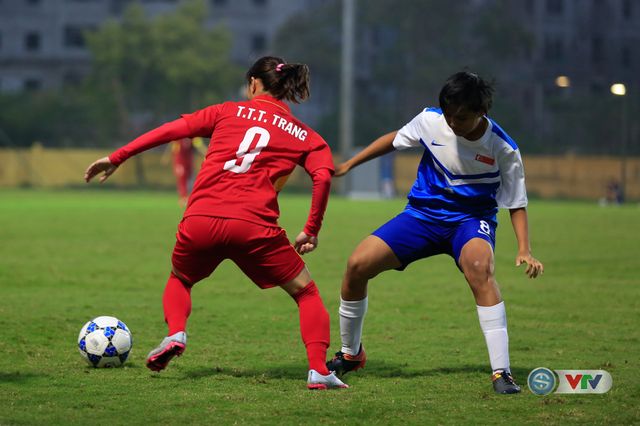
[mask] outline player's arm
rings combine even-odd
[[[107,157],[99,159],[90,165],[85,172],[84,177],[85,181],[89,182],[92,178],[101,173],[104,173],[100,180],[102,184],[117,168],[121,164],[127,159],[139,153],[163,144],[186,137],[190,137],[191,131],[185,119],[181,118],[170,122],[169,122],[140,136],[128,144],[120,148]]]
[[[518,251],[515,262],[516,266],[526,263],[527,267],[525,272],[530,278],[534,278],[543,273],[544,269],[543,264],[532,256],[529,238],[527,207],[528,202],[523,165],[519,150],[504,145],[504,150],[498,154],[498,158],[501,177],[501,184],[496,197],[498,207],[508,209],[518,245]]]
[[[393,131],[380,137],[350,159],[336,166],[335,176],[338,177],[344,175],[357,166],[378,157],[391,152],[395,150],[393,144],[397,131]]]
[[[391,132],[381,136],[353,157],[337,166],[335,176],[341,176],[347,173],[353,168],[370,160],[391,152],[397,149],[400,150],[415,147],[419,147],[421,139],[429,134],[429,113],[425,110],[416,116],[399,130]]]
[[[314,133],[311,138],[310,145],[310,149],[299,164],[304,168],[311,178],[313,183],[311,205],[309,214],[304,228],[296,238],[294,243],[294,247],[301,255],[312,251],[318,246],[318,238],[317,238],[328,203],[332,177],[334,173],[334,164],[331,150],[326,142],[318,135]]]
[[[313,182],[311,206],[309,215],[303,231],[297,236],[294,243],[294,247],[298,253],[303,254],[313,251],[318,246],[318,235],[327,206],[330,193],[332,174],[332,169],[322,167],[310,173]]]
[[[518,244],[518,253],[516,257],[516,266],[519,266],[524,263],[528,264],[525,273],[531,278],[535,278],[544,272],[544,267],[542,263],[531,255],[528,226],[528,215],[525,207],[521,208],[509,209],[512,224]]]
[[[100,183],[108,178],[117,168],[123,162],[132,156],[149,149],[174,140],[179,140],[183,138],[206,137],[210,136],[213,131],[218,114],[222,111],[223,104],[216,104],[189,114],[184,114],[178,119],[167,123],[142,135],[133,141],[117,150],[109,156],[100,159],[91,164],[85,172],[84,178],[87,182],[100,173],[105,173],[100,179]]]

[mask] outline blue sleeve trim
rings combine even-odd
[[[490,119],[489,119],[492,124],[492,132],[494,133],[508,144],[515,150],[519,149],[516,143],[494,120]]]

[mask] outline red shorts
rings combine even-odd
[[[194,284],[210,275],[223,260],[230,259],[260,288],[269,288],[289,282],[299,274],[306,265],[290,243],[284,230],[279,227],[267,227],[242,220],[204,216],[188,216],[180,222],[177,234],[177,238],[172,257],[172,263],[175,270],[190,283]]]

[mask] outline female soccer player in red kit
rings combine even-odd
[[[309,361],[308,389],[346,388],[345,384],[326,368],[325,361],[330,335],[329,316],[315,284],[300,255],[313,251],[318,243],[317,237],[328,201],[331,179],[334,169],[331,152],[327,144],[318,134],[294,117],[284,100],[298,103],[309,97],[309,70],[305,64],[288,64],[278,57],[262,57],[246,72],[248,101],[224,103],[210,106],[158,127],[89,166],[85,174],[87,182],[100,173],[104,173],[99,182],[106,180],[127,158],[148,149],[180,138],[211,137],[208,152],[197,177],[183,218],[179,225],[172,260],[173,267],[164,291],[163,300],[165,319],[169,328],[168,336],[147,357],[147,367],[155,371],[163,370],[173,357],[181,355],[186,347],[186,322],[191,310],[191,287],[212,273],[223,259],[230,259],[262,289],[280,285],[298,304],[301,333]],[[313,186],[310,214],[303,230],[291,245],[284,230],[277,225],[279,213],[277,194],[296,165],[301,165],[312,178]]]

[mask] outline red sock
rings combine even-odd
[[[187,319],[191,312],[191,288],[178,279],[172,272],[166,285],[163,296],[163,303],[165,320],[169,327],[168,335],[172,335],[181,331],[185,331]]]
[[[314,281],[312,281],[293,296],[299,308],[300,327],[302,339],[306,347],[307,355],[309,362],[309,369],[313,369],[323,375],[329,374],[326,364],[326,354],[330,341],[330,319]]]

